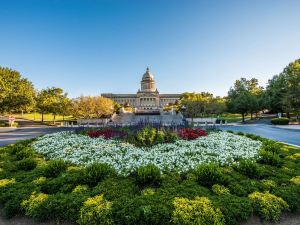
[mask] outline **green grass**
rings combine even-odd
[[[0,203],[6,216],[12,217],[18,214],[24,214],[38,220],[68,221],[81,224],[146,225],[150,224],[155,225],[197,224],[196,220],[201,218],[203,224],[237,225],[251,217],[253,213],[265,219],[272,219],[277,220],[282,212],[287,210],[283,201],[288,205],[288,211],[295,213],[300,213],[300,187],[298,183],[300,172],[300,149],[289,145],[277,144],[253,135],[247,135],[251,138],[262,140],[265,144],[264,150],[273,152],[279,156],[280,164],[275,166],[263,163],[253,162],[248,162],[232,167],[218,167],[218,179],[211,179],[216,176],[215,166],[209,165],[204,168],[182,174],[171,172],[163,174],[154,182],[151,168],[142,173],[135,172],[125,177],[118,175],[106,166],[99,164],[85,168],[60,161],[54,160],[45,161],[44,157],[34,152],[31,147],[33,140],[23,141],[16,144],[0,148]],[[207,185],[202,182],[211,180],[211,184]],[[147,182],[140,182],[142,178],[148,178]],[[160,174],[156,170],[155,174]],[[204,212],[209,212],[209,216]]]
[[[237,122],[241,122],[242,121],[242,117],[241,114],[223,114],[219,117],[221,120],[225,120],[229,123]],[[250,117],[250,115],[248,115],[244,117],[246,118],[244,119],[249,119]]]
[[[38,113],[24,113],[22,117],[22,114],[14,114],[17,118],[21,118],[29,120],[38,121],[42,121],[42,114]],[[55,117],[51,114],[44,114],[44,120],[45,122],[50,121],[52,122],[54,118]],[[61,115],[56,115],[55,121],[63,121],[63,116]],[[70,120],[74,119],[73,118],[72,116],[66,116],[64,117],[65,121]]]

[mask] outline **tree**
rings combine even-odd
[[[38,111],[42,114],[42,123],[44,120],[44,114],[47,113],[52,113],[54,122],[57,114],[61,114],[65,115],[66,109],[68,102],[67,94],[63,92],[64,91],[60,88],[53,87],[51,88],[44,89],[39,92],[37,96],[37,102],[36,106]]]
[[[283,113],[284,112],[285,104],[283,100],[283,99],[287,92],[287,85],[286,76],[283,74],[278,74],[280,75],[276,75],[271,79],[269,80],[266,89],[266,91],[263,97],[263,101],[266,108],[267,108],[272,112],[278,113],[279,112]]]
[[[32,83],[25,78],[21,77],[20,73],[14,70],[7,68],[0,67],[0,113],[7,112],[19,112],[23,110],[27,111],[33,108],[35,103],[35,91]]]
[[[244,123],[245,119],[245,114],[249,111],[251,107],[251,103],[250,102],[252,101],[250,92],[248,88],[248,83],[246,78],[241,78],[240,80],[236,80],[234,86],[235,87],[231,87],[228,93],[227,102],[228,109],[232,112],[242,114],[242,120]]]
[[[284,70],[282,74],[282,76],[284,76],[286,80],[286,91],[283,96],[283,103],[286,109],[291,112],[296,113],[297,117],[297,120],[299,120],[300,110],[300,58],[292,63],[289,64]]]
[[[82,96],[78,98],[73,100],[72,115],[76,118],[86,119],[95,118],[100,118],[107,117],[111,115],[112,115],[115,110],[115,103],[110,99],[98,96],[93,97],[89,96]]]
[[[185,102],[185,110],[186,116],[192,118],[192,122],[195,117],[199,116],[200,113],[203,113],[204,105],[203,107],[203,102],[202,102],[198,100],[188,100],[186,101]]]

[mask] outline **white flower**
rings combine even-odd
[[[100,162],[109,164],[113,167],[121,174],[126,175],[132,172],[139,167],[151,163],[156,165],[163,171],[175,170],[179,172],[183,172],[196,167],[200,164],[213,161],[218,162],[222,165],[232,164],[236,159],[245,158],[252,158],[256,157],[261,146],[261,142],[252,140],[246,137],[240,136],[225,132],[212,133],[205,137],[201,137],[195,140],[190,141],[184,140],[179,140],[174,143],[166,144],[159,144],[149,148],[137,147],[131,144],[120,142],[116,140],[106,140],[102,138],[91,138],[87,136],[75,134],[70,132],[59,132],[41,137],[33,144],[33,148],[39,153],[43,154],[46,158],[53,159],[62,159],[78,165],[87,165],[96,162]]]

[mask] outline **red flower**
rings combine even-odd
[[[90,131],[87,133],[89,137],[93,138],[97,138],[101,136],[106,139],[116,138],[118,137],[122,137],[127,135],[127,133],[123,131],[120,131],[112,129],[103,129],[105,130]]]
[[[207,136],[208,134],[205,130],[197,128],[193,129],[194,128],[184,128],[180,129],[178,133],[181,138],[187,140],[193,140],[199,137],[203,136]]]

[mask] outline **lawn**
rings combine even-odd
[[[42,115],[39,113],[24,113],[22,117],[22,114],[14,114],[15,117],[20,118],[26,119],[29,120],[38,121],[42,121]],[[66,122],[67,120],[71,120],[74,118],[71,116],[65,116],[64,119],[62,115],[56,115],[55,121],[63,121],[63,118]],[[44,121],[47,122],[52,122],[54,118],[53,114],[44,114]]]
[[[174,131],[165,129],[154,131],[150,128],[135,131],[131,129],[109,129],[97,131],[79,131],[75,133],[59,133],[47,135],[34,140],[24,141],[0,149],[0,203],[4,208],[4,213],[9,218],[21,213],[40,221],[50,220],[71,222],[80,224],[149,225],[209,224],[222,225],[235,225],[247,220],[254,214],[260,216],[262,220],[278,221],[282,212],[300,212],[300,149],[279,143],[253,135],[235,134],[228,132],[209,132],[187,129],[178,131],[177,138],[173,137]]]

